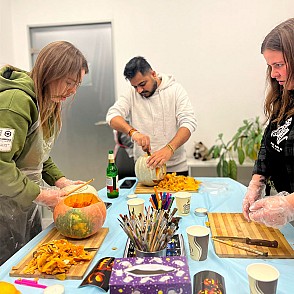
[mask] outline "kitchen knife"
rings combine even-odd
[[[266,256],[268,256],[268,252],[265,252],[257,250],[243,246],[235,244],[236,243],[232,243],[232,241],[224,241],[220,239],[218,239],[214,237],[212,237],[212,240],[222,243],[229,246],[243,250],[249,252],[259,255],[268,257]]]
[[[278,246],[278,241],[274,240],[273,241],[260,239],[253,239],[246,237],[227,236],[214,236],[214,238],[233,241],[249,244],[247,245],[251,245],[264,246],[268,247],[277,248]]]

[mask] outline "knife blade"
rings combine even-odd
[[[268,247],[277,248],[278,246],[278,241],[274,240],[273,241],[269,240],[259,239],[253,239],[246,237],[228,236],[214,236],[214,238],[227,240],[234,241],[242,243],[245,243],[249,245],[265,246]]]

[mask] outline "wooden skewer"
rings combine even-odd
[[[152,243],[151,244],[151,251],[154,251],[154,247],[155,243],[158,233],[159,230],[161,225],[162,219],[164,215],[164,211],[162,210],[159,215],[157,226],[154,234]]]
[[[246,251],[257,254],[257,255],[268,256],[268,252],[264,252],[260,251],[250,248],[244,246],[238,245],[229,241],[225,241],[212,237],[212,240],[225,244],[229,246],[233,247]]]
[[[67,192],[66,196],[67,196],[78,190],[83,187],[87,185],[93,181],[94,181],[94,178],[84,183],[79,186],[68,192]]]

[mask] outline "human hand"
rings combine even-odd
[[[142,134],[138,132],[135,132],[132,136],[132,140],[135,142],[140,146],[141,146],[143,151],[146,152],[151,152],[150,137],[147,135]]]
[[[252,221],[264,224],[267,226],[278,228],[293,220],[294,220],[294,208],[291,204],[287,199],[287,192],[282,192],[274,196],[269,196],[257,201],[249,207],[249,211],[250,209],[249,216]]]
[[[65,197],[67,192],[63,190],[54,188],[50,188],[42,187],[39,194],[35,200],[34,202],[39,205],[43,206],[47,206],[48,208],[53,209],[61,199],[64,195]]]
[[[161,149],[155,152],[150,156],[146,159],[147,167],[149,167],[152,169],[157,168],[155,167],[160,167],[166,163],[171,157],[173,154],[173,153],[170,148],[169,148],[166,146]]]
[[[243,200],[243,206],[242,204],[243,214],[244,216],[247,221],[250,221],[249,214],[249,208],[254,202],[262,197],[265,190],[266,185],[265,184],[265,178],[262,176],[256,176],[254,175],[248,186],[247,191]]]
[[[85,183],[84,181],[79,180],[75,180],[75,181],[67,179],[66,177],[63,177],[59,179],[55,182],[55,186],[61,189],[67,186],[72,185],[77,185]]]

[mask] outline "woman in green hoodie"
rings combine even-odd
[[[72,181],[67,179],[54,163],[49,155],[53,144],[61,128],[61,102],[74,95],[84,76],[88,71],[87,61],[81,52],[70,43],[63,41],[58,41],[49,44],[41,50],[31,72],[29,73],[10,66],[6,66],[0,69],[0,201],[0,266],[17,251],[42,230],[38,208],[38,204],[53,208],[66,192],[61,189],[68,185],[83,183],[82,181]],[[49,185],[45,188],[44,181]]]

